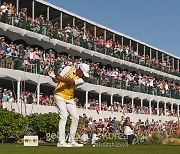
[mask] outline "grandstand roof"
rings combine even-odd
[[[70,15],[80,19],[84,21],[89,23],[98,27],[100,27],[104,29],[114,33],[128,38],[129,39],[133,40],[139,43],[147,46],[154,49],[167,54],[178,59],[180,59],[180,57],[176,56],[165,51],[155,47],[144,42],[137,39],[131,37],[127,35],[112,29],[102,25],[94,22],[90,20],[80,16],[76,14],[66,10],[62,8],[52,4],[43,0],[34,0],[48,6],[63,12]],[[25,2],[27,0],[20,0]]]

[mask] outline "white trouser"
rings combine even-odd
[[[68,112],[72,120],[72,122],[70,128],[69,141],[72,142],[74,140],[76,131],[77,129],[79,118],[79,116],[77,112],[76,105],[74,101],[75,100],[67,100],[62,97],[61,97],[57,95],[55,95],[54,98],[58,112],[60,116],[59,127],[59,142],[64,142],[65,140],[65,128],[68,114]]]

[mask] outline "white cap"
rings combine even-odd
[[[79,67],[82,71],[85,77],[89,77],[89,65],[88,65],[84,63],[83,63],[79,65]]]

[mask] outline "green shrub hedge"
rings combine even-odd
[[[48,133],[53,134],[51,133],[57,134],[59,121],[60,118],[58,114],[57,113],[37,114],[33,114],[26,116],[24,116],[21,114],[6,110],[7,109],[0,109],[0,140],[2,143],[7,142],[14,142],[21,138],[23,138],[24,135],[38,135],[39,139],[46,141],[46,134]],[[70,129],[71,120],[69,116],[66,124],[66,128],[65,130],[67,134],[69,133]],[[80,124],[77,130],[77,133],[80,133]],[[79,123],[81,123],[81,119],[80,117]],[[58,140],[53,140],[56,141]]]

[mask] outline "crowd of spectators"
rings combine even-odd
[[[122,106],[122,103],[117,101],[118,102],[114,102],[111,104],[107,101],[102,101],[101,104],[101,111],[119,112],[124,114],[125,115],[127,113],[146,114],[150,114],[150,111],[149,106],[142,105],[142,106],[137,103],[133,103],[135,104],[132,106],[132,102],[125,102]],[[151,114],[154,115],[159,115],[159,116],[167,114],[165,115],[168,116],[178,116],[177,109],[174,109],[174,107],[172,111],[169,107],[166,107],[166,114],[163,107],[159,107],[159,109],[158,110],[156,106],[151,107]],[[77,105],[79,109],[80,108],[84,109],[86,108],[92,110],[96,110],[99,115],[100,109],[99,101],[95,99],[89,99],[88,102],[87,107],[86,104],[82,104],[80,103]]]
[[[172,72],[179,72],[179,70],[173,70],[172,66],[169,62],[164,60],[165,61],[160,62],[154,57],[153,56],[151,60],[149,56],[150,55],[140,55],[139,52],[128,45],[123,45],[118,42],[119,41],[114,41],[110,38],[106,42],[102,36],[100,36],[96,38],[88,31],[83,28],[78,28],[78,27],[74,25],[72,26],[68,23],[66,27],[60,30],[60,26],[58,22],[53,23],[53,22],[47,20],[42,14],[37,17],[33,20],[32,19],[32,18],[27,15],[27,8],[24,8],[20,9],[19,13],[17,15],[15,6],[12,5],[12,3],[7,3],[5,2],[1,5],[0,10],[0,16],[1,18],[3,13],[8,12],[8,23],[22,28],[48,36],[51,38],[55,38],[65,42],[72,43],[79,46],[92,50],[96,50],[96,51],[129,61],[130,61],[150,67],[158,69],[159,65],[161,67],[161,71]],[[24,22],[26,26],[22,26],[24,25]]]
[[[80,63],[84,62],[90,64],[90,77],[85,81],[94,84],[122,89],[139,92],[168,97],[172,97],[177,99],[179,98],[180,88],[179,84],[176,83],[169,80],[158,79],[150,75],[145,75],[141,73],[131,72],[127,70],[122,70],[119,68],[113,68],[110,66],[104,66],[100,63],[96,62],[92,62],[89,60],[82,60],[82,58],[76,57],[62,53],[57,55],[51,48],[47,51],[38,49],[37,47],[32,47],[28,46],[26,47],[22,44],[7,44],[4,37],[0,37],[0,67],[4,67],[13,69],[13,68],[17,67],[17,61],[19,60],[20,66],[19,64],[21,70],[30,72],[37,73],[38,67],[38,61],[39,63],[39,73],[44,75],[48,75],[48,71],[51,69],[56,69],[60,72],[65,66],[69,65],[73,65],[77,67]]]
[[[106,111],[123,113],[124,115],[127,113],[146,114],[150,114],[150,111],[149,106],[145,106],[145,105],[140,106],[139,104],[134,103],[133,107],[132,104],[131,102],[125,102],[122,106],[122,103],[120,102],[114,102],[111,104],[107,101],[102,101],[101,104],[101,110],[100,108],[99,101],[95,99],[89,99],[87,106],[87,108],[85,103],[80,102],[78,98],[76,97],[75,96],[75,101],[77,105],[78,108],[94,110],[99,114],[102,111]],[[20,99],[21,103],[26,104],[37,104],[37,94],[36,92],[22,91],[20,95]],[[12,103],[16,102],[17,98],[17,95],[11,90],[4,88],[2,94],[2,102],[7,102],[7,107],[10,107],[12,110]],[[48,95],[44,93],[40,93],[39,102],[40,105],[51,106],[55,106],[54,101],[53,95]],[[162,116],[160,115],[165,115],[164,108],[160,107],[159,108],[159,112],[158,109],[155,107],[151,107],[151,114],[153,115],[157,115]],[[178,116],[177,112],[178,111],[173,108],[173,110],[171,110],[167,105],[166,110],[166,116]]]
[[[112,118],[112,117],[96,120],[95,120],[91,117],[88,118],[84,113],[81,125],[81,133],[78,137],[77,139],[83,143],[85,144],[89,142],[93,143],[94,144],[97,139],[104,135],[109,134],[116,133],[116,134],[120,133],[124,134],[124,128],[125,116],[121,116],[121,120],[117,120],[116,117]],[[137,122],[130,122],[132,123],[134,127],[133,131],[136,139],[135,143],[142,143],[150,137],[153,133],[157,133],[167,138],[173,137],[177,135],[178,129],[178,122],[174,121],[168,121],[162,122],[161,120],[157,121],[156,122],[153,118],[152,121],[146,119],[146,121],[142,121],[140,118]]]
[[[11,90],[4,88],[2,94],[2,103],[5,102],[7,102],[7,107],[10,107],[12,110],[12,103],[15,103],[17,100],[17,95],[12,91],[14,90]],[[34,92],[24,91],[26,92],[21,92],[20,97],[20,99],[21,103],[26,104],[37,104],[37,94],[38,93]],[[40,105],[50,106],[54,106],[55,104],[54,105],[54,100],[53,95],[47,95],[43,93],[40,93],[39,102]],[[2,107],[2,104],[1,105]]]

